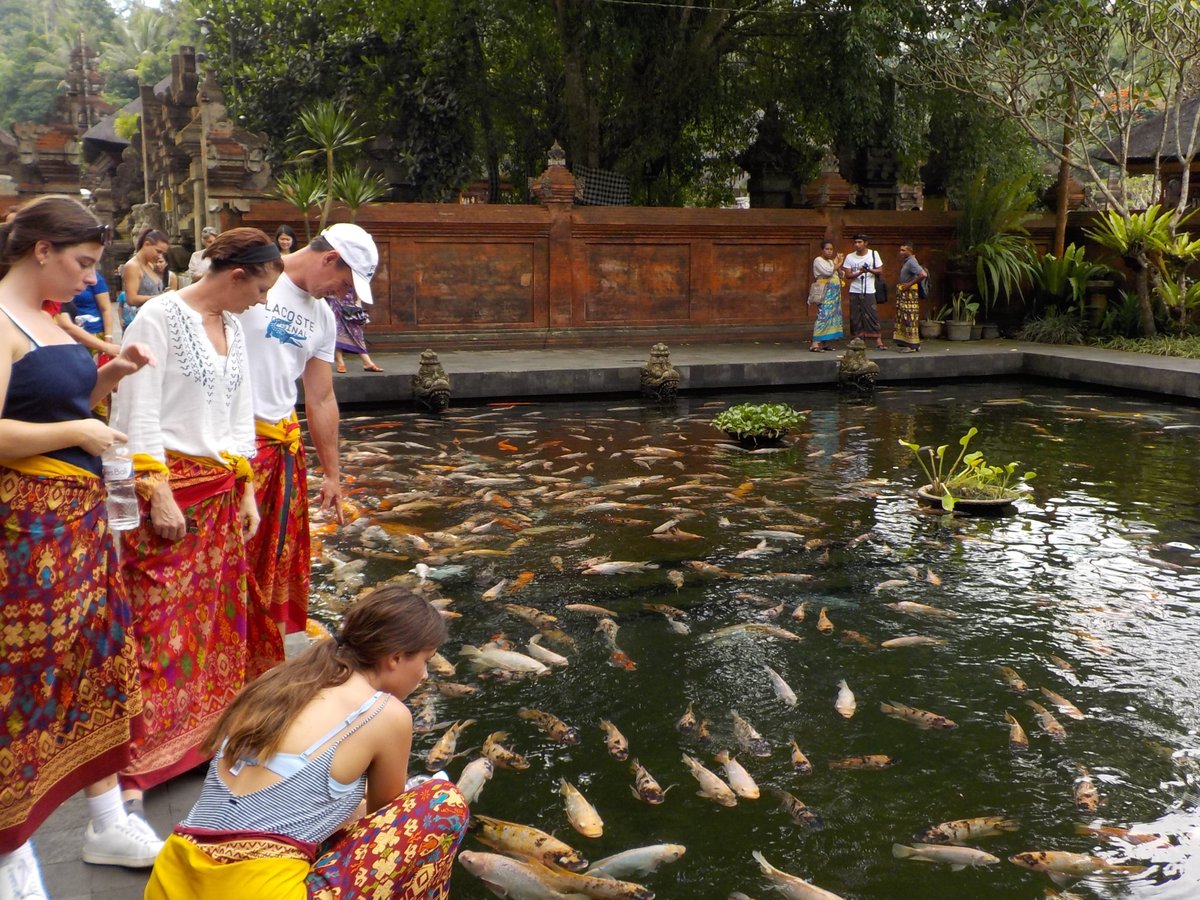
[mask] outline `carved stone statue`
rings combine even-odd
[[[845,353],[839,358],[838,373],[839,384],[842,388],[854,390],[861,394],[871,393],[874,389],[879,372],[879,365],[867,358],[865,345],[861,338],[856,337],[851,340]]]
[[[668,403],[676,401],[680,377],[680,373],[671,365],[669,348],[666,344],[659,342],[652,346],[649,362],[641,368],[641,393],[644,398],[655,400],[661,403]]]
[[[412,378],[413,398],[416,408],[439,414],[448,407],[450,400],[450,382],[448,376],[440,362],[437,353],[431,349],[427,349],[421,353],[419,370]]]
[[[153,228],[163,230],[163,219],[160,205],[155,202],[148,202],[133,205],[130,217],[130,236],[134,241],[143,230]]]

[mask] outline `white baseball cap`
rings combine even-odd
[[[372,305],[373,299],[370,287],[370,282],[375,273],[379,257],[377,248],[371,236],[362,227],[348,223],[337,223],[325,229],[321,234],[338,253],[341,259],[352,271],[355,292],[363,303]]]

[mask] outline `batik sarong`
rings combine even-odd
[[[250,603],[265,610],[272,621],[284,624],[287,633],[304,632],[307,620],[310,577],[310,545],[305,451],[300,436],[300,427],[294,412],[290,417],[273,424],[256,421],[257,451],[252,463],[255,490],[261,518],[257,534],[247,545]],[[281,642],[277,648],[251,646],[252,666],[251,679],[283,659]]]
[[[358,354],[367,354],[368,350],[364,329],[367,319],[365,311],[356,301],[356,295],[351,292],[345,295],[325,297],[334,314],[336,326],[336,337],[335,346],[337,350]]]
[[[850,292],[849,296],[852,336],[878,340],[880,336],[880,328],[876,302],[874,293],[862,293]]]
[[[822,295],[813,329],[813,341],[819,343],[843,338],[843,323],[841,281],[835,276],[830,277],[818,279],[815,283],[822,287]]]
[[[34,457],[0,466],[0,592],[4,617],[0,629],[0,715],[0,852],[10,852],[25,841],[62,802],[82,788],[117,772],[128,763],[130,739],[140,731],[142,704],[130,607],[120,576],[113,536],[108,527],[103,484],[93,474],[45,457]],[[56,475],[32,474],[42,468],[61,472]]]
[[[132,764],[121,773],[122,784],[146,790],[205,761],[199,745],[245,682],[247,651],[247,583],[245,554],[238,513],[241,488],[233,471],[218,464],[168,453],[170,487],[189,525],[186,535],[176,542],[158,537],[151,525],[148,506],[144,505],[141,527],[123,534],[122,569],[135,616],[146,728],[144,736],[134,742]]]
[[[448,896],[453,861],[465,834],[469,813],[464,797],[455,785],[442,779],[423,783],[374,813],[335,833],[318,847],[266,834],[213,832],[177,827],[159,856],[145,894],[146,900],[228,900],[232,897],[269,897],[276,900],[443,900]]]
[[[914,348],[919,347],[920,343],[919,323],[920,319],[920,307],[917,285],[909,287],[897,287],[896,316],[894,327],[894,340]]]

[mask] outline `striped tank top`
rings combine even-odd
[[[217,752],[208,772],[198,801],[181,825],[188,828],[243,832],[262,832],[284,836],[307,843],[319,844],[332,834],[354,811],[365,794],[366,774],[348,785],[338,781],[331,774],[332,760],[341,742],[375,717],[386,705],[388,699],[379,690],[346,718],[300,754],[277,753],[260,765],[283,780],[243,795],[235,795],[220,777],[218,763],[223,758],[224,746]],[[235,776],[245,765],[258,765],[256,760],[242,759],[230,768]],[[312,755],[331,739],[331,744],[317,756]]]

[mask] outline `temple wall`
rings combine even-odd
[[[852,234],[863,230],[884,261],[886,282],[893,286],[900,267],[898,245],[912,239],[919,260],[932,273],[934,292],[929,302],[935,310],[949,299],[946,259],[954,244],[954,213],[850,210],[726,210],[625,207],[582,207],[556,203],[524,206],[387,204],[365,206],[356,220],[375,237],[381,256],[373,288],[376,298],[367,335],[380,349],[425,346],[564,345],[668,336],[676,340],[775,339],[809,334],[815,314],[806,305],[812,262],[827,236],[844,252],[852,248]],[[289,223],[303,239],[306,229],[295,208],[277,201],[261,201],[225,225],[248,224],[272,233],[279,224]],[[1047,216],[1032,223],[1033,239],[1043,248],[1052,243],[1053,219]],[[895,303],[880,306],[881,319],[892,319]]]

